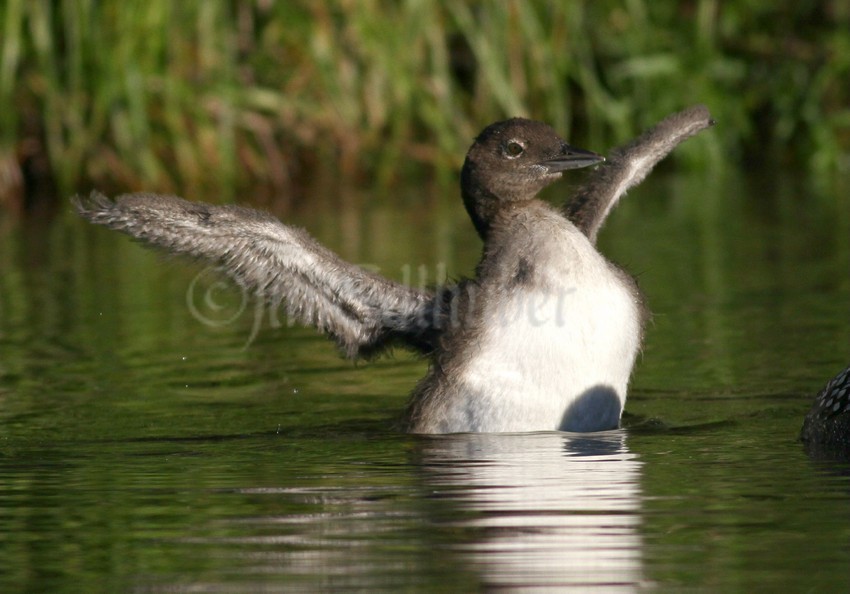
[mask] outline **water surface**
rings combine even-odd
[[[850,361],[850,208],[846,179],[813,186],[797,175],[713,173],[655,174],[620,206],[601,235],[601,250],[638,276],[654,314],[627,404],[623,430],[587,435],[559,433],[411,437],[395,431],[395,422],[426,363],[404,354],[355,365],[341,359],[332,344],[309,329],[290,326],[280,313],[257,310],[196,266],[153,254],[117,234],[88,226],[63,210],[53,220],[13,221],[0,215],[0,591],[72,592],[471,591],[505,589],[569,591],[830,592],[850,590],[850,464],[809,456],[795,437],[815,392]],[[415,285],[470,273],[481,249],[453,189],[423,184],[375,197],[366,192],[322,193],[287,217],[348,258]]]

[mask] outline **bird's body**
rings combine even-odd
[[[534,200],[505,212],[494,222],[490,246],[498,247],[485,250],[477,278],[464,285],[456,317],[463,316],[463,324],[450,324],[435,363],[417,388],[411,401],[411,427],[416,432],[441,433],[465,431],[500,432],[547,430],[593,431],[616,428],[625,402],[627,382],[641,341],[642,309],[636,285],[631,278],[607,261],[575,226],[548,204]]]
[[[831,380],[827,384],[817,395],[808,414],[805,418],[801,431],[800,439],[815,449],[824,450],[830,448],[841,448],[846,452],[850,452],[850,365]]]
[[[546,124],[516,118],[488,126],[470,148],[461,176],[462,197],[475,227],[485,244],[475,277],[435,291],[414,289],[383,278],[341,260],[302,231],[287,226],[265,214],[234,206],[217,207],[171,197],[142,194],[123,196],[114,202],[96,194],[76,201],[79,213],[89,220],[123,232],[155,246],[217,264],[244,289],[273,304],[284,303],[290,315],[331,335],[350,357],[372,355],[397,344],[431,357],[430,370],[413,392],[405,421],[408,430],[419,433],[540,431],[547,430],[593,431],[616,428],[625,402],[628,380],[641,343],[645,309],[634,279],[600,255],[595,246],[596,234],[618,199],[680,142],[712,124],[708,111],[700,106],[670,116],[594,170],[574,198],[560,210],[536,199],[538,191],[560,178],[562,171],[598,163],[602,157],[568,145]]]

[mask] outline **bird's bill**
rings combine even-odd
[[[562,171],[587,167],[601,162],[606,159],[602,156],[593,152],[573,147],[568,147],[567,151],[563,154],[540,163],[547,168],[550,173],[560,172]]]

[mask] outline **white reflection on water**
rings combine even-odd
[[[587,435],[552,433],[503,435],[467,434],[425,439],[421,453],[427,483],[437,495],[470,513],[448,519],[477,537],[456,547],[458,551],[481,574],[484,587],[528,590],[553,588],[600,592],[631,592],[645,587],[642,568],[640,525],[640,474],[642,463],[628,450],[622,430]]]
[[[203,580],[203,591],[269,592],[350,590],[359,591],[474,591],[633,592],[645,589],[640,524],[642,463],[627,448],[624,431],[590,434],[546,433],[530,434],[472,434],[405,438],[412,447],[408,463],[352,465],[350,458],[329,467],[328,484],[291,484],[291,469],[263,486],[228,489],[216,493],[223,516],[197,528],[196,534],[173,540],[175,554],[182,559],[207,559],[200,570],[188,570],[180,580],[161,582],[154,574],[139,581],[143,591],[195,592]]]

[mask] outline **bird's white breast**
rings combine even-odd
[[[456,431],[520,431],[543,430],[595,431],[616,428],[625,402],[627,384],[640,342],[640,316],[634,293],[623,279],[580,232],[568,222],[555,219],[550,234],[538,233],[543,240],[532,254],[534,281],[511,289],[487,284],[505,280],[483,279],[482,292],[502,291],[500,299],[490,299],[481,312],[481,339],[470,346],[461,380],[462,392],[469,396],[457,402],[453,417],[457,423]]]

